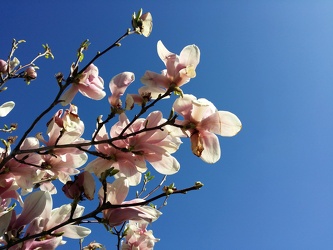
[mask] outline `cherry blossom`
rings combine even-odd
[[[90,64],[87,68],[76,80],[67,91],[67,92],[59,99],[64,100],[60,103],[64,106],[68,105],[73,100],[75,95],[79,92],[83,95],[87,97],[95,100],[99,100],[103,98],[106,94],[103,89],[104,89],[104,82],[102,78],[98,76],[99,72],[98,69],[94,64]]]
[[[237,116],[227,111],[218,111],[212,103],[204,98],[198,99],[195,96],[186,94],[183,98],[181,97],[176,100],[173,106],[175,111],[185,118],[181,121],[177,121],[178,124],[183,126],[186,135],[190,137],[191,141],[192,152],[203,160],[208,163],[214,163],[218,161],[221,154],[219,140],[215,134],[228,137],[236,135],[240,130],[242,125]]]
[[[167,50],[163,43],[160,41],[158,41],[157,46],[157,51],[160,58],[164,62],[166,69],[160,74],[150,71],[146,71],[144,75],[141,79],[141,82],[146,86],[139,88],[139,93],[142,95],[149,92],[152,96],[152,98],[156,98],[160,94],[165,92],[165,90],[172,86],[173,87],[180,87],[189,81],[196,76],[196,68],[199,63],[200,59],[200,52],[199,48],[195,45],[189,45],[183,48],[179,55],[178,55]]]

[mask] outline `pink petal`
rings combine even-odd
[[[189,120],[191,116],[192,108],[192,101],[197,99],[196,98],[194,95],[184,94],[183,97],[181,97],[177,98],[173,105],[173,107],[175,111],[183,116],[185,120]]]
[[[160,74],[150,71],[146,71],[144,75],[140,78],[140,81],[144,84],[148,86],[155,87],[161,87],[168,88],[171,82],[170,81],[165,75]]]
[[[218,111],[210,116],[203,120],[197,128],[200,129],[204,129],[216,134],[218,134],[222,136],[233,136],[237,134],[241,129],[242,125],[241,122],[236,115],[227,111]]]
[[[106,94],[104,90],[99,85],[90,83],[89,85],[85,85],[81,84],[79,85],[79,89],[80,93],[87,97],[92,99],[95,100],[100,100],[105,97]],[[100,79],[97,81],[100,81],[101,77]]]
[[[112,95],[109,99],[109,103],[114,106],[116,106],[118,103],[119,98],[122,96],[127,88],[135,79],[134,73],[130,72],[125,72],[121,73],[112,78],[109,84],[110,92],[111,90]]]
[[[180,168],[180,165],[178,161],[172,156],[166,153],[167,154],[161,155],[158,157],[155,155],[150,155],[146,157],[147,160],[155,169],[157,171],[161,174],[165,175],[169,175],[174,174],[178,172]]]
[[[128,194],[129,190],[129,186],[128,181],[125,177],[121,177],[117,179],[115,179],[115,181],[113,183],[108,185],[107,189],[108,201],[112,204],[121,204],[125,199]]]
[[[72,84],[68,90],[61,96],[60,100],[64,100],[61,103],[62,106],[65,106],[72,102],[72,101],[77,93],[78,93],[79,89],[77,85],[78,84]]]
[[[114,161],[107,160],[102,158],[97,158],[92,161],[85,167],[85,171],[91,172],[95,174],[98,177],[100,177],[102,173],[106,171],[106,170],[111,168],[111,167],[114,162]]]
[[[138,91],[139,92],[141,96],[146,95],[149,93],[152,99],[157,99],[159,95],[163,95],[166,91],[166,90],[159,87],[146,86],[142,86]],[[165,99],[169,98],[169,96],[168,96],[163,99]]]
[[[192,136],[191,137],[192,150],[196,147],[202,147],[202,150],[200,154],[197,154],[202,160],[208,163],[213,163],[217,162],[220,158],[221,154],[221,151],[219,141],[216,135],[212,133],[204,131],[199,133],[201,134],[196,134]],[[197,143],[199,142],[200,144]]]

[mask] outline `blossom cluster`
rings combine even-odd
[[[179,172],[180,164],[173,154],[179,149],[184,138],[190,138],[192,153],[207,163],[215,163],[220,159],[221,151],[217,135],[226,136],[234,136],[241,130],[241,123],[237,116],[227,111],[220,111],[208,100],[184,93],[180,88],[196,76],[196,68],[200,61],[200,51],[197,45],[187,45],[178,55],[168,50],[161,41],[157,42],[157,53],[166,67],[160,74],[148,70],[140,80],[145,85],[139,89],[137,94],[127,94],[124,104],[122,99],[127,87],[136,80],[133,72],[121,72],[110,80],[109,87],[111,94],[108,99],[112,111],[105,121],[101,115],[97,120],[96,129],[88,140],[83,138],[85,129],[84,122],[80,119],[77,106],[71,104],[77,93],[95,100],[102,100],[106,95],[104,88],[104,80],[100,77],[98,68],[92,63],[83,68],[82,72],[72,67],[70,81],[63,82],[62,76],[57,78],[60,88],[60,97],[55,104],[59,103],[69,108],[58,110],[47,123],[46,138],[40,133],[33,137],[25,136],[13,150],[14,141],[2,140],[5,148],[0,148],[1,153],[0,164],[0,246],[11,245],[10,249],[53,249],[65,243],[63,237],[78,239],[83,238],[91,233],[90,229],[77,224],[90,217],[83,216],[84,207],[78,204],[84,199],[94,200],[96,185],[94,175],[98,178],[102,185],[98,192],[99,205],[91,217],[96,219],[98,214],[102,216],[98,221],[111,229],[125,224],[121,249],[152,249],[159,240],[153,236],[152,231],[147,229],[148,225],[158,219],[161,213],[156,207],[148,205],[147,200],[137,197],[126,201],[130,188],[142,184],[142,175],[146,173],[150,166],[163,175],[171,175]],[[150,13],[142,14],[142,11],[133,15],[132,24],[135,32],[147,36],[151,33],[152,18]],[[162,112],[149,110],[155,103],[169,97],[174,92],[178,97],[171,106],[175,114],[164,119]],[[58,179],[63,185],[62,192],[74,202],[53,209],[52,195],[59,193],[53,182]],[[16,59],[9,61],[0,60],[0,71],[2,75],[9,75],[18,64]],[[0,117],[6,116],[14,108],[15,102],[9,101],[0,106]],[[28,67],[23,75],[26,80],[36,79],[37,75],[34,67]],[[140,113],[130,120],[126,114],[137,104],[141,109]],[[22,207],[22,212],[18,215],[12,204],[14,198]],[[92,243],[83,249],[93,249],[102,247],[97,243]],[[107,130],[108,123],[114,116],[118,120]],[[88,162],[88,155],[93,155],[94,159]],[[114,176],[113,182],[109,182],[108,176]],[[141,116],[149,111],[145,118]],[[27,195],[23,202],[22,195]]]

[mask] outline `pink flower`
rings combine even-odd
[[[161,74],[156,73],[151,71],[147,71],[141,79],[141,82],[146,85],[138,90],[140,94],[151,92],[152,98],[156,98],[160,94],[165,92],[165,89],[167,89],[171,86],[176,87],[180,87],[189,81],[196,76],[195,70],[200,60],[200,52],[199,48],[195,45],[189,45],[184,48],[181,52],[179,56],[167,50],[161,41],[158,41],[157,46],[157,51],[159,56],[166,66],[166,70],[163,70]]]
[[[97,151],[106,157],[99,157],[92,161],[86,166],[85,171],[87,171],[95,173],[97,177],[100,177],[102,173],[109,169],[112,167],[120,171],[115,175],[116,178],[123,177],[127,177],[128,179],[129,185],[134,186],[139,184],[141,180],[141,174],[147,170],[145,162],[138,161],[135,156],[135,155],[130,152],[123,152],[106,143],[104,144],[98,144],[95,146]],[[104,125],[99,131],[95,139],[97,141],[106,140],[110,139],[109,138]]]
[[[28,227],[25,235],[30,235],[37,234],[43,231],[46,231],[68,220],[71,214],[72,207],[71,204],[67,204],[60,207],[52,210],[53,203],[51,195],[47,192],[40,191],[37,193],[41,194],[34,200],[38,201],[35,207],[38,212],[33,212],[33,216],[28,214],[29,221],[33,217],[37,215],[31,222]],[[78,239],[83,238],[90,234],[91,230],[85,227],[80,226],[76,225],[68,224],[54,231],[51,233],[58,236],[52,236],[48,235],[44,237],[39,239],[39,241],[31,240],[25,241],[24,245],[25,249],[53,249],[60,244],[66,243],[62,241],[62,237],[66,237],[74,239]],[[84,211],[84,207],[77,205],[72,218],[80,217]],[[23,215],[23,211],[21,215],[19,218]]]
[[[77,168],[85,164],[88,158],[87,154],[83,152],[75,147],[63,148],[53,149],[51,154],[43,154],[42,157],[43,162],[41,166],[43,171],[39,176],[40,180],[46,180],[52,178],[58,178],[63,184],[70,180],[70,175],[80,174],[80,172]],[[64,112],[60,110],[55,114],[49,122],[47,132],[50,141],[46,141],[39,133],[38,137],[39,141],[43,142],[46,146],[50,146],[66,144],[75,144],[85,141],[81,137],[84,131],[84,125],[78,115],[78,111],[76,106],[70,104],[70,108]],[[50,190],[53,188],[44,186],[45,190]]]
[[[242,125],[237,116],[227,111],[218,111],[212,103],[205,99],[198,99],[192,95],[184,95],[184,98],[179,98],[175,101],[173,106],[175,111],[184,117],[184,121],[178,121],[178,124],[183,125],[183,128],[186,129],[186,134],[190,137],[191,141],[192,152],[203,160],[208,163],[214,163],[218,161],[221,154],[219,140],[215,134],[223,136],[235,136],[240,130]]]
[[[175,152],[179,147],[181,141],[169,134],[168,129],[154,129],[147,131],[144,129],[156,127],[166,121],[162,117],[162,113],[157,111],[150,113],[146,119],[138,119],[125,131],[123,135],[128,135],[133,133],[137,134],[130,136],[123,140],[118,140],[113,143],[119,147],[127,149],[135,155],[136,160],[141,162],[148,161],[155,169],[157,171],[162,174],[169,175],[173,174],[179,171],[180,166],[178,161],[171,154]],[[120,135],[122,131],[129,123],[129,121],[123,112],[119,117],[119,122],[114,125],[111,129],[111,137],[115,138]],[[138,131],[143,131],[139,133]]]
[[[103,211],[103,217],[108,221],[108,225],[111,227],[117,226],[128,220],[140,221],[143,220],[150,223],[156,220],[162,213],[154,208],[150,206],[145,205],[143,206],[133,206],[107,209]],[[133,204],[146,201],[142,199],[134,199],[130,201],[124,201],[129,191],[129,184],[126,178],[120,177],[111,184],[107,184],[106,200],[112,205],[129,204]],[[99,198],[102,202],[104,192],[102,187],[99,192]]]
[[[74,97],[78,91],[79,92],[83,95],[87,97],[95,100],[99,100],[103,98],[106,94],[103,89],[104,89],[104,82],[102,78],[98,76],[99,70],[98,72],[98,68],[93,64],[90,64],[86,70],[78,77],[76,81],[72,83],[71,87],[63,95],[60,99],[64,101],[60,103],[64,106],[68,105],[74,98]]]
[[[109,84],[109,87],[112,94],[108,99],[111,106],[116,107],[121,107],[120,97],[123,95],[126,89],[135,79],[134,73],[130,72],[123,72],[113,77]]]
[[[126,228],[126,232],[125,241],[122,242],[122,250],[132,250],[136,249],[145,250],[152,250],[155,244],[160,239],[154,238],[152,230],[147,230],[148,223],[144,221],[134,222],[136,221],[129,221]]]
[[[42,163],[42,159],[41,155],[34,153],[27,153],[25,154],[16,155],[16,159],[12,159],[6,163],[6,168],[9,173],[15,178],[15,182],[21,189],[21,193],[24,194],[28,192],[31,192],[34,185],[37,180],[38,182],[38,173],[39,169],[35,166],[40,166]],[[36,138],[28,137],[23,142],[19,150],[24,150],[35,149],[39,148],[39,142]],[[23,163],[16,160],[17,159],[22,161]]]

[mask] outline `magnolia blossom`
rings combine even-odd
[[[208,163],[214,163],[218,161],[221,154],[219,140],[215,134],[223,136],[235,136],[240,130],[242,125],[237,116],[227,111],[218,111],[214,105],[209,101],[202,98],[198,100],[195,96],[186,94],[183,98],[178,98],[173,105],[175,111],[185,118],[181,121],[177,121],[178,124],[183,126],[188,137],[189,135],[191,142],[192,152],[203,160]]]
[[[86,167],[84,171],[94,172],[99,178],[101,174],[112,167],[120,171],[114,176],[117,178],[122,176],[128,178],[129,185],[134,186],[139,184],[141,180],[141,174],[144,173],[147,169],[145,162],[138,161],[133,153],[129,152],[123,152],[110,145],[107,143],[103,144],[96,144],[95,147],[97,151],[106,157],[99,157],[90,162]],[[95,140],[98,141],[104,140],[108,140],[109,138],[108,134],[104,125],[103,125],[96,136]]]
[[[153,249],[155,243],[159,241],[159,239],[155,238],[153,234],[152,230],[147,230],[148,223],[144,221],[134,222],[136,221],[129,221],[129,222],[126,226],[126,230],[125,228],[126,234],[125,239],[122,243],[122,250],[149,250]]]
[[[1,174],[0,177],[0,238],[4,232],[9,224],[9,221],[11,217],[11,213],[10,212],[12,211],[10,207],[12,198],[16,199],[23,206],[23,202],[20,195],[19,195],[17,191],[18,187],[15,182],[15,178],[10,174]]]
[[[28,195],[23,204],[22,213],[17,216],[15,210],[8,211],[4,216],[0,217],[0,237],[6,232],[6,237],[10,239],[14,239],[20,236],[22,230],[30,223],[36,218],[41,215],[45,207],[49,202],[47,201],[51,199],[51,196],[48,194],[42,191],[38,191],[29,195]],[[4,244],[7,242],[2,238],[0,238],[0,242]],[[26,247],[21,249],[27,249]]]
[[[109,84],[109,87],[112,94],[108,99],[111,106],[117,107],[121,106],[120,98],[124,93],[127,88],[135,79],[134,73],[130,72],[124,72],[119,74],[112,78]]]
[[[128,220],[139,221],[143,220],[150,223],[158,219],[158,218],[162,213],[154,208],[150,206],[145,205],[143,206],[132,206],[116,208],[112,208],[103,210],[103,216],[107,221],[109,226],[112,227],[117,226]],[[107,182],[106,200],[112,205],[124,205],[133,204],[146,201],[142,199],[134,199],[130,201],[124,201],[129,191],[129,184],[127,178],[123,177],[120,177],[111,184]],[[101,188],[98,194],[101,203],[103,199],[104,192],[103,188]]]
[[[51,211],[53,202],[50,193],[43,191],[37,191],[27,196],[24,202],[21,215],[16,215],[14,210],[10,211],[0,218],[0,234],[6,232],[8,239],[14,239],[21,236],[23,229],[25,229],[25,236],[36,234],[46,231],[68,220],[70,216],[72,208],[71,204],[64,205]],[[65,243],[62,239],[63,237],[67,237],[75,239],[79,239],[85,237],[91,233],[90,229],[80,226],[68,224],[53,231],[52,234],[36,239],[32,239],[25,241],[14,249],[54,249],[58,246]],[[73,218],[76,218],[82,215],[84,208],[78,205],[74,211]],[[1,243],[5,244],[6,242],[0,238]],[[9,221],[8,216],[12,216]]]
[[[51,195],[47,192],[39,191],[39,194],[34,196],[27,206],[26,210],[34,212],[31,216],[31,212],[23,214],[25,210],[24,209],[18,220],[22,217],[27,218],[30,222],[25,235],[30,235],[37,234],[50,229],[68,220],[70,216],[72,208],[71,204],[67,204],[52,210],[53,203]],[[52,234],[58,236],[53,236],[47,235],[37,241],[33,240],[29,240],[24,242],[25,249],[55,249],[57,246],[66,243],[61,239],[64,237],[79,239],[83,238],[90,234],[91,230],[85,227],[69,224],[64,226],[53,231]],[[73,218],[80,217],[84,211],[84,207],[78,205],[74,211]],[[23,222],[26,223],[27,219]],[[16,223],[21,225],[22,223]],[[29,196],[36,194],[34,193]]]
[[[152,98],[156,98],[160,94],[165,92],[165,89],[167,89],[171,86],[176,87],[180,87],[189,81],[196,76],[196,68],[199,63],[200,59],[200,52],[199,48],[195,45],[188,45],[181,51],[179,57],[178,55],[167,50],[161,41],[158,41],[157,46],[157,51],[160,58],[164,63],[167,68],[160,74],[150,71],[146,71],[144,75],[141,79],[141,82],[146,85],[138,90],[141,95],[148,92],[152,94]]]
[[[46,186],[51,183],[46,180],[58,178],[63,184],[70,180],[71,175],[79,174],[81,172],[76,168],[78,168],[85,164],[88,158],[87,154],[75,147],[71,147],[69,148],[57,148],[52,150],[52,153],[48,154],[44,154],[40,157],[42,158],[41,169],[38,176],[39,180],[42,181],[42,189],[50,191],[55,189],[53,185]],[[84,131],[84,125],[78,115],[77,106],[71,105],[69,109],[65,111],[61,110],[57,111],[56,113],[49,122],[47,132],[49,139],[47,142],[40,133],[37,137],[38,139],[47,146],[61,145],[66,144],[75,144],[85,142],[81,137]]]
[[[38,174],[39,168],[36,166],[40,166],[42,163],[42,158],[39,154],[33,153],[24,153],[26,154],[15,155],[16,159],[12,159],[7,162],[5,166],[6,171],[12,176],[14,177],[16,185],[18,185],[21,189],[21,193],[24,194],[31,192],[36,181],[39,181]],[[39,148],[39,141],[33,137],[29,137],[25,139],[20,147],[20,150],[29,150]]]
[[[0,106],[0,117],[3,117],[7,116],[10,111],[14,108],[15,104],[13,101],[9,101],[4,103]]]
[[[104,82],[102,78],[98,76],[99,72],[98,69],[94,64],[90,64],[84,71],[76,80],[67,91],[68,92],[64,93],[60,99],[64,101],[60,102],[64,106],[68,105],[74,98],[78,91],[79,92],[85,96],[92,99],[97,100],[99,100],[103,98],[106,94],[103,89],[104,89]]]
[[[179,171],[180,166],[178,161],[171,154],[178,150],[181,141],[169,134],[168,129],[152,129],[148,131],[144,131],[147,129],[154,128],[160,125],[166,120],[162,118],[162,113],[158,111],[151,112],[146,119],[141,118],[136,120],[122,135],[129,136],[123,140],[117,140],[113,143],[120,148],[126,149],[135,154],[136,161],[142,164],[147,161],[161,174],[169,175],[174,174]],[[111,129],[111,137],[115,138],[121,134],[124,128],[128,126],[129,122],[126,115],[123,112],[119,117],[119,121]]]
[[[141,8],[138,14],[134,13],[132,17],[132,25],[135,31],[139,34],[141,34],[147,37],[151,34],[153,24],[152,21],[152,17],[151,13],[147,12],[149,13],[142,14],[142,10]]]

